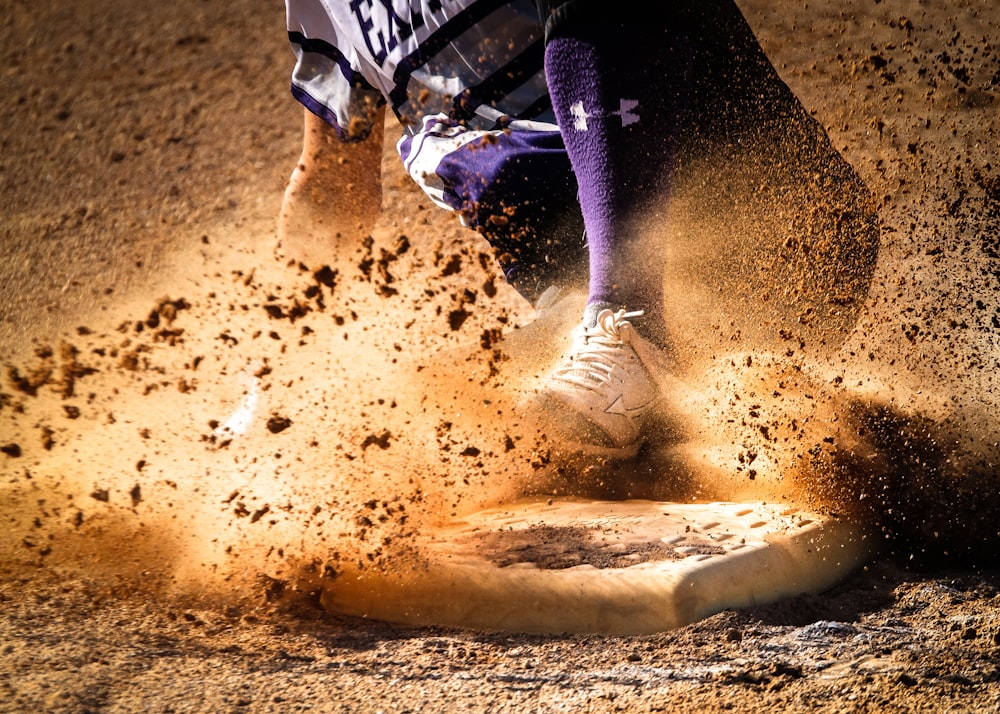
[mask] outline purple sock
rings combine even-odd
[[[589,244],[590,280],[587,316],[600,306],[644,310],[642,334],[658,341],[664,338],[662,261],[637,250],[643,241],[629,225],[632,218],[642,219],[644,206],[665,202],[671,186],[678,135],[686,104],[690,51],[684,37],[673,35],[661,27],[649,28],[579,25],[550,39],[545,49],[545,66],[550,93],[563,138],[579,185],[579,197]]]

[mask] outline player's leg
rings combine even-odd
[[[569,156],[579,183],[579,198],[585,221],[590,251],[590,287],[588,303],[596,307],[644,309],[644,332],[652,338],[662,338],[662,282],[656,261],[641,258],[642,233],[632,227],[650,206],[666,206],[674,173],[674,158],[686,106],[690,66],[690,49],[683,17],[668,10],[643,12],[628,22],[609,17],[607,4],[590,0],[554,0],[549,3],[545,63],[549,89]]]
[[[379,109],[370,134],[361,141],[343,141],[328,123],[305,109],[302,153],[286,187],[278,222],[279,253],[285,258],[302,262],[310,267],[337,263],[337,256],[346,253],[345,246],[352,248],[372,230],[381,208],[381,168],[384,110]]]
[[[662,316],[662,259],[646,253],[643,232],[636,228],[654,211],[667,218],[676,151],[687,99],[691,54],[683,18],[671,10],[651,10],[626,23],[608,16],[607,4],[589,0],[554,1],[541,8],[546,24],[545,66],[549,88],[565,145],[579,184],[579,200],[588,236],[590,283],[585,317],[567,362],[550,377],[542,397],[561,413],[558,420],[585,446],[603,454],[627,456],[637,450],[643,420],[658,398],[650,363],[668,340]]]

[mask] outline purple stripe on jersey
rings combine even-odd
[[[353,70],[349,62],[337,48],[322,39],[308,38],[297,31],[288,31],[288,37],[290,42],[300,47],[303,52],[317,54],[326,57],[335,63],[341,73],[351,85],[373,91],[377,91],[363,76]]]
[[[526,107],[520,114],[520,118],[529,119],[536,118],[552,111],[552,105],[550,97],[547,95],[540,98]]]
[[[400,106],[408,100],[407,89],[410,76],[416,69],[422,66],[485,17],[507,4],[509,0],[481,0],[452,18],[417,47],[414,53],[402,59],[398,64],[393,76],[394,87],[388,95],[394,107]]]
[[[476,108],[484,104],[493,104],[501,100],[522,84],[535,75],[542,66],[544,49],[540,38],[508,64],[498,69],[494,74],[481,84],[467,89],[454,98],[452,118],[461,121],[471,118],[475,113]],[[539,114],[528,114],[523,111],[515,118],[524,119],[534,119]],[[550,108],[546,106],[542,110]]]
[[[291,88],[291,95],[312,113],[321,118],[334,129],[338,139],[347,143],[360,142],[368,137],[371,131],[359,132],[350,135],[341,128],[336,114],[301,88],[292,83]]]

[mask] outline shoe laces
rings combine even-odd
[[[595,326],[583,328],[570,355],[565,362],[550,375],[550,379],[595,392],[602,392],[609,383],[614,367],[620,363],[620,348],[631,341],[632,325],[627,319],[642,316],[643,310],[627,312],[623,309],[614,312],[609,309],[599,311]]]

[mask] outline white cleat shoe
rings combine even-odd
[[[599,312],[595,326],[578,326],[570,353],[565,362],[546,378],[540,398],[547,417],[555,420],[553,426],[557,434],[566,445],[584,453],[612,458],[631,458],[640,448],[643,422],[659,400],[659,388],[644,360],[657,359],[659,350],[639,336],[628,319],[640,316],[642,312],[629,312],[604,309]]]

